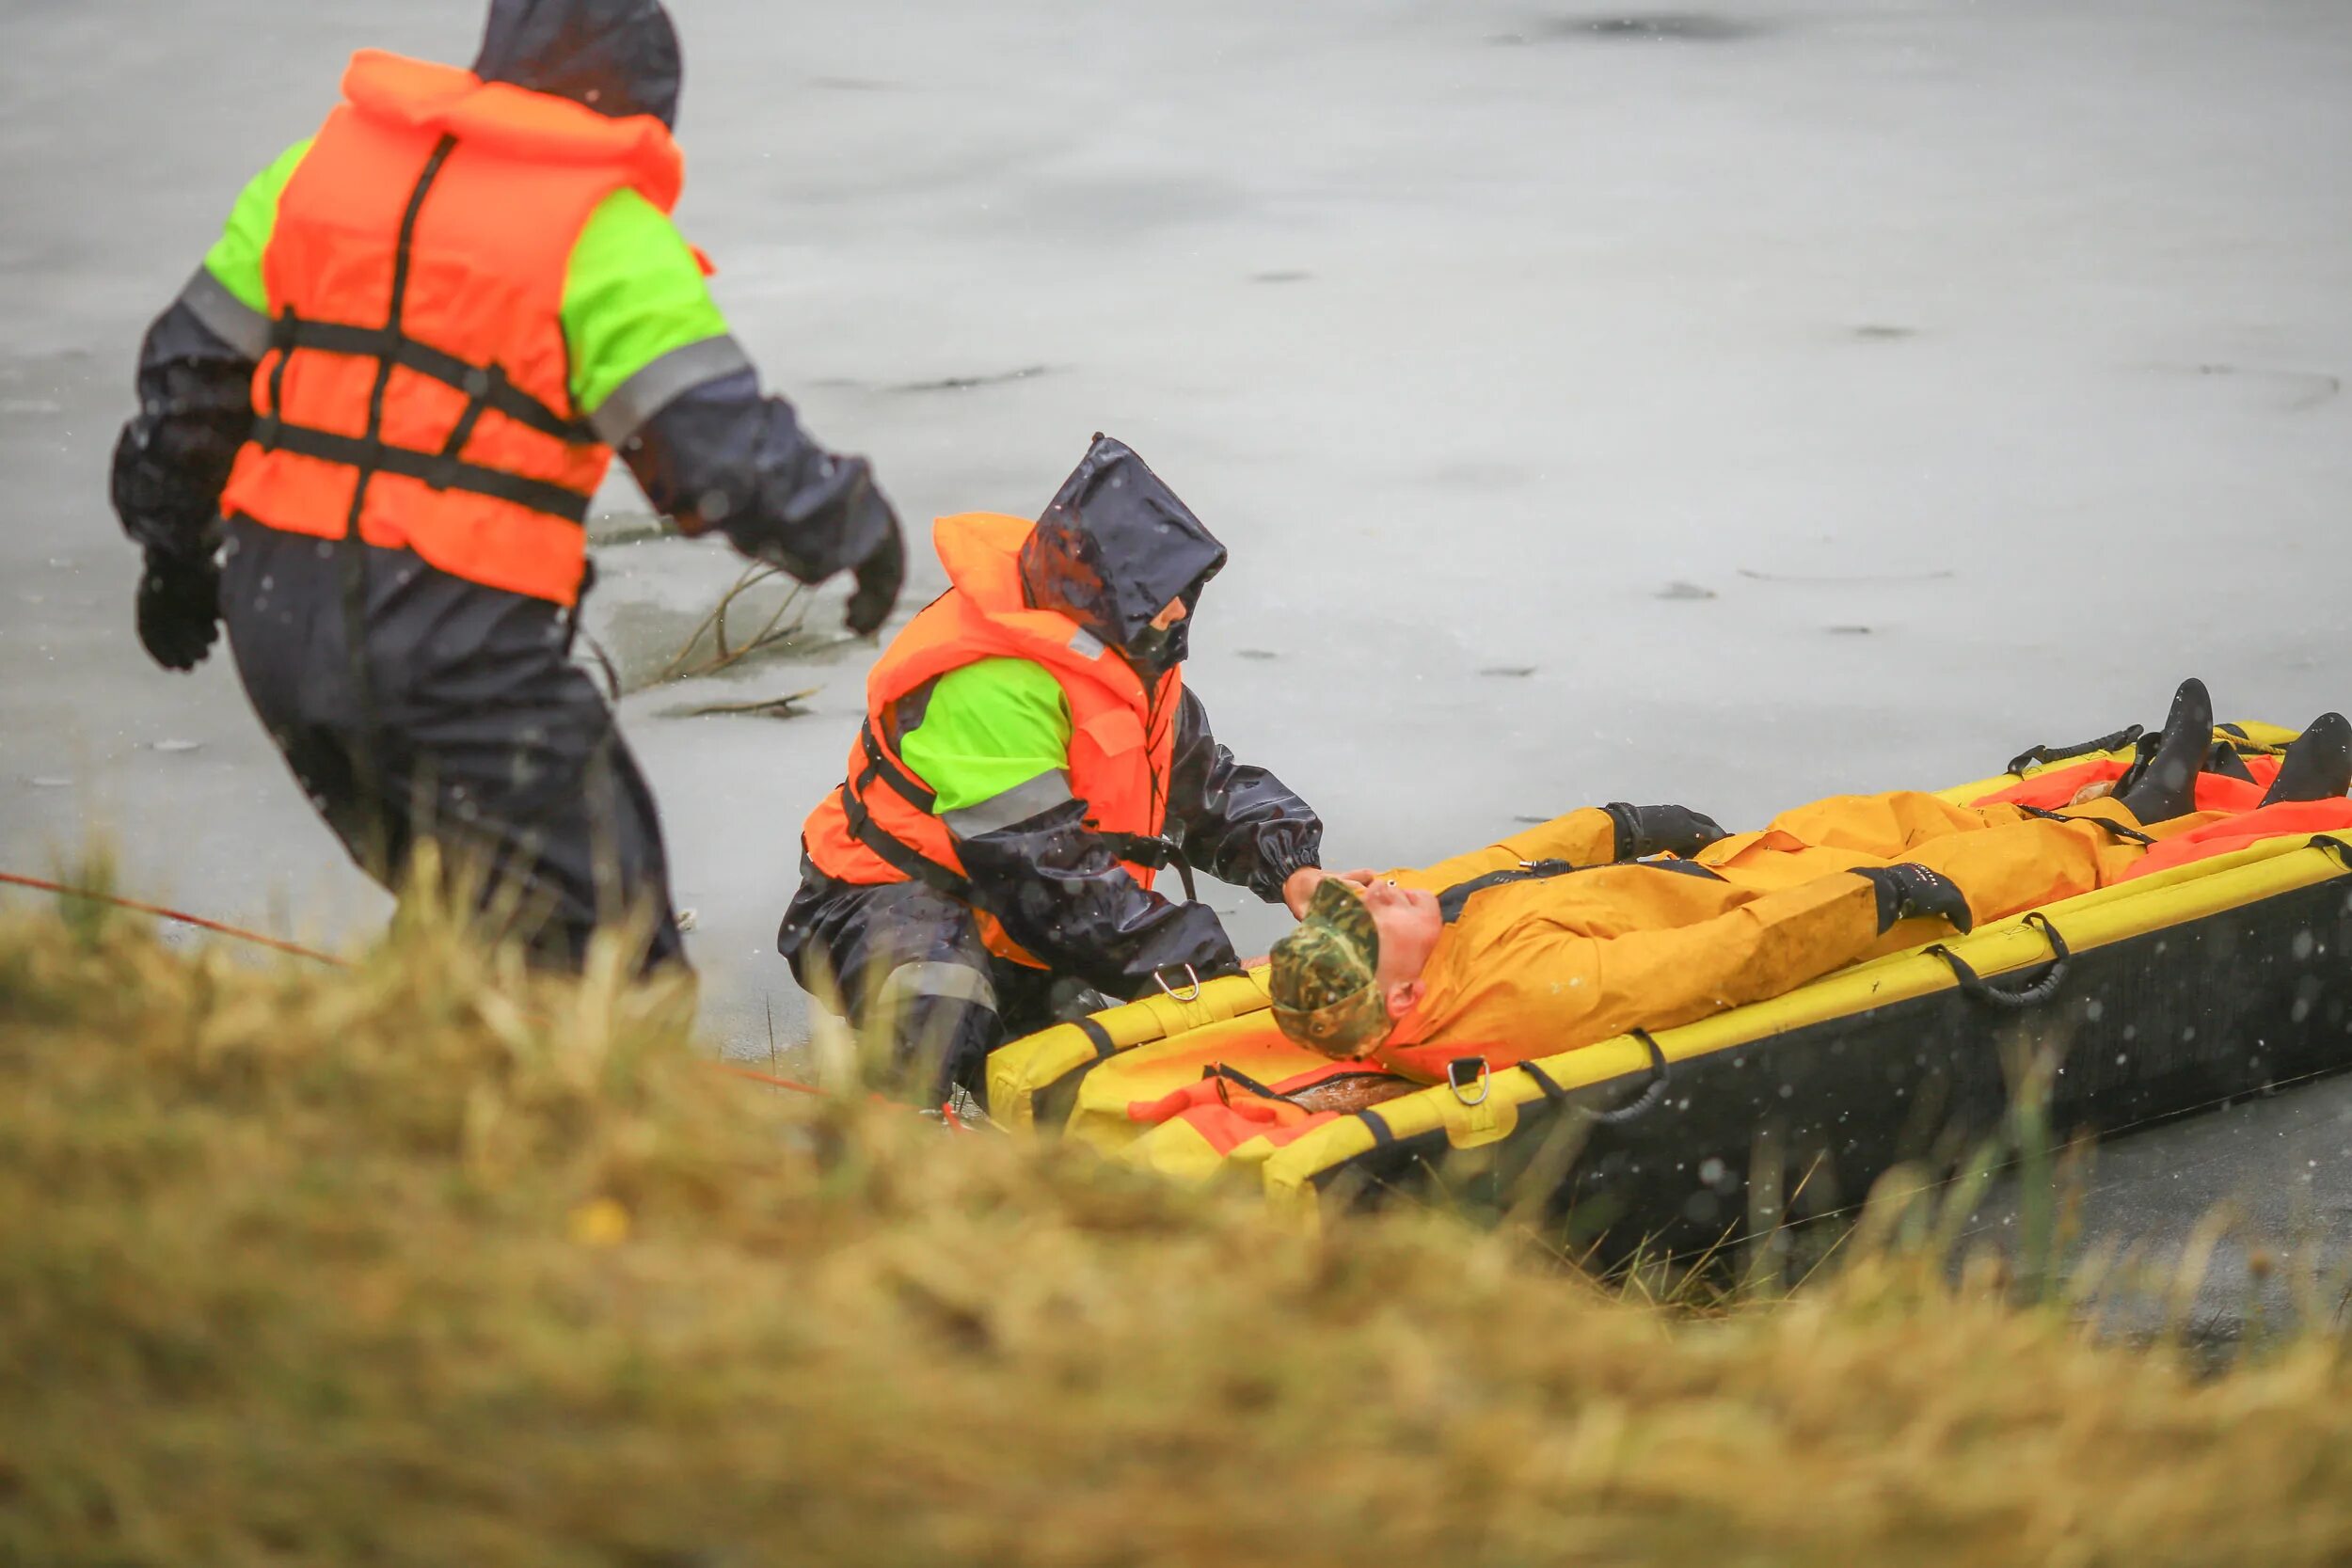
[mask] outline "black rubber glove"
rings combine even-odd
[[[897,515],[878,489],[866,487],[861,504],[879,509],[885,525],[881,541],[853,570],[857,587],[848,602],[843,622],[848,630],[858,636],[871,635],[882,625],[898,598],[905,578],[905,556],[902,531]]]
[[[1856,868],[1854,874],[1871,882],[1876,890],[1879,928],[1882,935],[1900,920],[1916,917],[1943,918],[1963,935],[1973,929],[1973,916],[1964,895],[1956,884],[1923,866],[1907,863],[1883,868]]]
[[[1686,858],[1727,835],[1725,830],[1705,815],[1677,804],[1639,806],[1614,801],[1603,807],[1615,825],[1614,859],[1619,862],[1636,860],[1667,851]]]
[[[217,637],[219,569],[209,558],[189,562],[150,550],[136,594],[136,626],[141,643],[158,665],[171,671],[189,671],[205,658]]]

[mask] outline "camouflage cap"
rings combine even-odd
[[[1317,886],[1299,927],[1272,946],[1269,986],[1275,1020],[1285,1037],[1332,1056],[1351,1056],[1386,1035],[1389,1022],[1385,1000],[1375,981],[1379,945],[1374,916],[1356,887],[1333,876]]]

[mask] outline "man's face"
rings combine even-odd
[[[1382,990],[1391,1019],[1400,1016],[1417,1003],[1422,992],[1421,978],[1444,927],[1437,895],[1425,891],[1402,887],[1377,877],[1360,890],[1380,938],[1375,983]]]
[[[1178,635],[1176,629],[1188,616],[1189,610],[1180,595],[1171,600],[1157,612],[1145,630],[1133,639],[1125,652],[1131,665],[1148,680],[1156,678],[1174,661],[1170,655]]]

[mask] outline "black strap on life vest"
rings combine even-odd
[[[457,141],[445,135],[435,148],[413,191],[400,228],[387,322],[380,327],[303,319],[290,304],[282,308],[271,327],[270,346],[278,355],[270,378],[270,412],[255,420],[251,439],[264,451],[283,451],[356,468],[358,473],[347,531],[356,533],[371,480],[379,471],[415,479],[437,490],[481,494],[578,525],[584,522],[593,495],[563,485],[463,462],[460,457],[485,413],[493,410],[532,429],[576,446],[595,443],[594,430],[516,387],[501,365],[471,363],[407,336],[403,329],[415,228],[423,201]],[[364,436],[356,437],[286,421],[282,414],[287,366],[297,350],[375,359],[376,369]],[[469,401],[439,452],[387,445],[382,437],[383,409],[392,371],[397,366],[465,392]]]
[[[866,766],[854,780],[844,782],[840,797],[851,836],[899,872],[961,902],[971,902],[970,881],[876,824],[863,800],[864,793],[878,781],[920,813],[935,815],[938,796],[898,765],[881,746],[869,720],[861,726],[858,742]],[[1120,860],[1156,870],[1175,866],[1188,901],[1198,901],[1193,870],[1179,844],[1163,836],[1098,832]]]
[[[928,815],[936,814],[937,795],[902,768],[882,749],[869,721],[862,724],[859,736],[860,747],[866,761],[866,769],[857,782],[860,792],[878,778],[916,810]]]
[[[862,725],[859,738],[866,768],[853,779],[845,781],[838,795],[851,837],[898,872],[962,904],[972,903],[972,888],[968,879],[924,854],[921,850],[892,834],[874,821],[862,797],[879,780],[907,802],[927,815],[934,811],[937,796],[902,769],[882,750],[869,721]]]
[[[365,844],[362,851],[379,880],[389,882],[393,872],[389,819],[385,808],[389,782],[382,775],[381,728],[367,636],[367,560],[360,522],[376,465],[373,460],[384,451],[381,423],[393,361],[381,359],[373,380],[353,493],[341,543],[341,594],[350,681],[360,719],[354,760]],[[385,331],[397,336],[404,314],[412,260],[414,231],[424,202],[457,141],[445,132],[435,145],[406,202],[398,232]],[[273,371],[271,413],[266,417],[267,432],[274,441],[290,433],[280,417],[285,375],[299,324],[290,307],[272,335],[287,341]]]
[[[860,797],[859,790],[875,776],[869,771],[858,781],[845,781],[838,795],[851,837],[898,872],[961,903],[971,904],[972,886],[967,879],[932,860],[876,824]]]

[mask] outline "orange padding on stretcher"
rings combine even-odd
[[[1971,804],[1978,807],[2012,804],[2048,810],[2063,809],[2086,785],[2114,782],[2127,769],[2123,760],[2103,758],[2038,773],[2002,790],[1977,799]],[[2195,789],[2198,811],[2249,812],[2256,808],[2278,772],[2280,759],[2267,756],[2245,758],[2252,783],[2212,772],[2200,773]]]
[[[1149,1126],[1181,1119],[1221,1157],[1252,1138],[1264,1136],[1274,1148],[1289,1143],[1311,1129],[1337,1118],[1338,1112],[1311,1112],[1286,1100],[1264,1098],[1224,1077],[1209,1076],[1152,1101],[1133,1101],[1126,1112],[1131,1121]],[[1363,1069],[1359,1064],[1334,1060],[1263,1086],[1279,1094],[1293,1093],[1332,1077]]]
[[[2352,832],[2352,799],[2339,798],[2315,801],[2280,803],[2228,817],[2156,844],[2121,880],[2128,880],[2169,868],[2246,848],[2260,841],[2288,835],[2315,834],[2338,835]]]
[[[2156,844],[2120,880],[2125,880],[2239,850],[2264,840],[2296,834],[2335,834],[2352,832],[2352,798],[2261,806],[2261,798],[2274,781],[2280,764],[2279,757],[2258,756],[2246,759],[2252,782],[2209,772],[2200,773],[2196,787],[2197,810],[2232,815]],[[2046,771],[1973,801],[1978,807],[2007,803],[2049,810],[2061,809],[2087,784],[2111,782],[2124,773],[2125,763],[2116,759],[2099,759]]]

